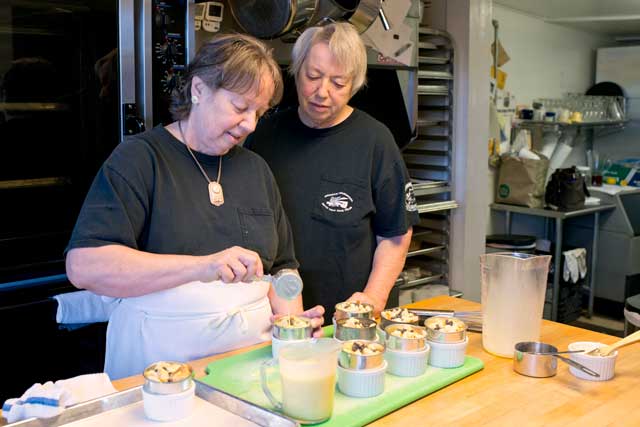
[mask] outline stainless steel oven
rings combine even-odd
[[[188,13],[187,0],[4,0],[0,7],[0,307],[2,303],[2,291],[65,281],[63,251],[88,188],[98,168],[122,138],[168,120],[168,93],[179,83],[187,56],[186,26]]]
[[[188,0],[3,0],[0,4],[0,325],[4,332],[5,351],[0,352],[0,365],[28,369],[9,369],[0,388],[0,400],[18,396],[31,384],[102,370],[105,326],[100,324],[73,330],[59,329],[55,319],[55,304],[49,297],[75,289],[66,279],[63,252],[88,188],[99,167],[123,137],[168,120],[168,93],[180,80],[188,50],[185,32]],[[43,352],[47,352],[46,363],[42,363]]]

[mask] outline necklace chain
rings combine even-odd
[[[188,151],[191,155],[193,159],[208,183],[211,183],[212,181],[207,174],[197,159],[190,147],[184,135],[181,124],[181,121],[178,121],[178,125],[181,136],[186,147]],[[218,172],[216,181],[219,185],[221,178],[221,174],[222,156],[218,156],[219,160],[218,165]]]

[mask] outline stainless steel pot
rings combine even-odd
[[[405,309],[401,309],[404,310],[399,312],[400,308],[391,309],[382,311],[380,317],[380,326],[383,331],[387,326],[395,324],[404,324],[419,325],[419,316],[412,313]],[[403,312],[404,315],[409,317],[414,320],[408,321],[405,319],[403,322],[402,318]],[[389,317],[397,312],[398,317]],[[410,314],[405,314],[408,312]]]
[[[460,319],[453,317],[434,316],[425,320],[425,324],[428,340],[441,343],[457,343],[465,341],[467,328],[466,324]],[[452,326],[457,325],[461,327],[461,330],[457,331],[447,332],[437,327],[444,322]]]
[[[339,365],[344,368],[357,370],[377,368],[384,363],[384,358],[385,348],[382,344],[364,340],[352,340],[344,343],[340,354],[339,355]],[[362,346],[367,345],[371,346],[379,352],[372,354],[357,354],[353,352],[354,346]]]
[[[408,351],[423,351],[427,342],[425,329],[417,326],[406,324],[394,324],[385,328],[386,336],[386,348],[391,350]],[[414,338],[407,338],[394,335],[395,330],[409,330],[414,332],[420,337]]]
[[[228,5],[235,20],[242,29],[248,33],[258,38],[269,39],[278,37],[302,26],[306,24],[314,13],[316,9],[316,5],[319,0],[228,0]]]
[[[358,6],[348,20],[355,27],[359,33],[364,33],[373,23],[378,18],[381,8],[381,0],[361,0]]]
[[[335,314],[334,316],[336,321],[341,319],[348,318],[372,318],[374,309],[373,305],[366,303],[362,302],[355,302],[366,308],[366,311],[359,312],[353,311],[349,311],[346,307],[345,309],[345,304],[349,304],[349,302],[342,302],[335,305]]]
[[[192,367],[188,364],[177,362],[170,361],[166,362],[156,362],[148,366],[143,372],[144,379],[145,379],[143,387],[146,392],[154,394],[165,395],[173,394],[182,392],[190,388],[193,382],[194,373]],[[161,381],[151,374],[159,364],[164,364],[179,365],[189,373],[178,380]]]
[[[375,320],[366,318],[354,319],[356,321],[360,323],[361,327],[351,327],[344,324],[350,321],[350,317],[336,320],[335,334],[335,338],[342,341],[358,340],[367,340],[372,341],[376,339],[376,328],[377,324]]]
[[[354,12],[358,6],[360,0],[317,0],[316,2],[315,9],[312,15],[309,19],[306,26],[312,26],[325,19],[336,21],[341,19],[350,13]]]
[[[278,322],[274,323],[272,330],[272,333],[275,338],[282,340],[302,340],[312,338],[313,328],[310,322],[306,319],[301,318],[297,318],[298,321],[302,320],[304,324],[302,324],[299,326],[295,327],[285,324],[283,325]]]

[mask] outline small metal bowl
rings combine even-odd
[[[515,345],[513,361],[513,369],[518,373],[527,376],[541,378],[550,377],[556,375],[557,369],[557,360],[555,356],[535,353],[554,353],[558,351],[557,347],[548,344],[537,342],[520,342]]]
[[[408,351],[419,351],[424,350],[426,343],[426,331],[423,327],[407,324],[394,324],[385,328],[386,338],[386,347],[391,350]],[[422,336],[419,338],[406,338],[394,335],[393,332],[399,329],[411,329]]]
[[[385,349],[384,345],[376,342],[364,340],[353,340],[343,343],[342,350],[339,355],[339,365],[344,368],[357,370],[372,369],[381,366],[384,362],[384,357]],[[379,353],[367,355],[361,354],[357,354],[347,350],[354,345],[362,345],[364,344],[373,346],[381,351]]]
[[[350,318],[336,320],[335,338],[341,341],[359,340],[376,341],[376,329],[377,323],[372,319],[365,318],[357,319],[363,326],[362,328],[346,326],[345,323],[349,322]]]
[[[299,326],[279,325],[278,322],[279,318],[274,324],[272,330],[273,337],[274,337],[280,340],[303,340],[308,339],[312,337],[313,329],[309,320],[300,317],[294,316],[290,316],[292,317],[303,322],[304,322],[304,326]]]
[[[434,316],[425,320],[425,325],[427,332],[427,337],[429,341],[441,343],[457,343],[462,342],[466,339],[467,326],[463,321],[455,317],[441,316]],[[458,331],[446,332],[440,329],[436,329],[435,326],[444,322],[461,325],[462,329]]]
[[[160,362],[156,362],[150,365],[143,371],[144,381],[143,389],[147,392],[152,394],[167,395],[184,392],[190,388],[193,382],[194,373],[192,367],[185,363],[170,361],[164,361]],[[177,381],[163,382],[150,377],[151,372],[159,363],[176,364],[181,366],[188,371],[188,375],[185,377]]]
[[[348,318],[352,317],[357,318],[367,318],[372,319],[374,307],[370,304],[362,302],[357,302],[368,310],[363,312],[349,311],[342,306],[346,303],[348,304],[350,302],[342,302],[335,305],[335,320],[337,321],[344,318]]]
[[[399,307],[398,308],[390,309],[382,311],[380,315],[380,324],[382,331],[388,326],[395,324],[404,324],[419,325],[419,316],[412,313],[406,309],[402,308],[401,310],[406,311],[411,314],[412,319],[415,315],[415,320],[409,321],[395,320],[385,317],[385,315],[389,315],[393,310],[401,309]]]

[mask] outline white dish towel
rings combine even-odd
[[[54,382],[49,381],[43,384],[37,383],[32,386],[19,398],[6,399],[2,407],[2,415],[10,423],[33,417],[40,418],[49,418],[60,414],[66,407],[116,392],[107,374],[102,373],[83,375]]]
[[[121,300],[114,298],[101,296],[85,290],[56,295],[54,298],[58,301],[58,307],[56,315],[56,321],[60,324],[84,324],[108,321],[111,314]]]

